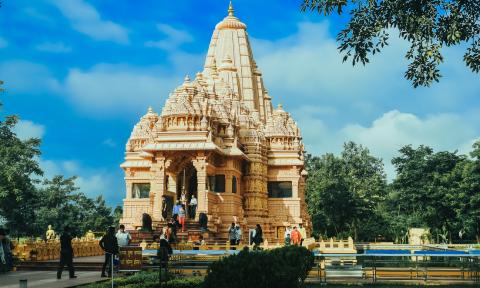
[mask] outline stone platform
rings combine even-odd
[[[83,271],[75,272],[78,278],[74,279],[69,279],[68,274],[65,270],[61,280],[56,280],[56,271],[18,271],[16,272],[11,272],[4,274],[0,274],[0,283],[2,288],[18,288],[20,280],[26,279],[29,288],[44,287],[54,288],[73,287],[80,285],[97,282],[106,278],[100,278],[100,273],[96,271]]]
[[[100,271],[104,260],[104,256],[93,256],[89,257],[80,257],[74,258],[74,266],[76,271]],[[56,271],[58,266],[59,260],[49,260],[47,261],[27,261],[21,262],[17,268],[17,270],[22,271]],[[68,270],[64,270],[64,274],[65,272]],[[69,274],[68,273],[63,275]]]

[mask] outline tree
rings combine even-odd
[[[0,222],[11,230],[12,234],[19,236],[28,235],[43,235],[48,225],[53,225],[55,229],[60,230],[68,224],[76,235],[83,235],[89,229],[96,231],[105,231],[107,227],[113,225],[112,210],[106,204],[102,196],[92,200],[79,191],[75,184],[75,177],[65,179],[61,176],[55,176],[51,180],[45,179],[41,184],[38,178],[43,175],[36,157],[40,155],[40,140],[35,138],[24,140],[19,139],[13,131],[14,126],[18,123],[18,118],[14,116],[7,116],[4,121],[0,121]],[[1,86],[3,82],[0,81],[0,91],[2,91]]]
[[[309,173],[306,186],[306,199],[310,214],[312,218],[314,233],[325,236],[348,236],[348,226],[352,221],[353,217],[351,208],[354,204],[352,195],[345,180],[346,177],[342,161],[332,154],[327,154],[320,157],[313,157],[307,154],[307,169]]]
[[[73,233],[78,236],[83,236],[88,230],[99,231],[105,231],[108,227],[113,225],[112,209],[107,206],[102,196],[98,196],[96,199],[92,199],[79,192],[79,188],[75,186],[75,177],[64,179],[63,176],[56,176],[49,180],[44,180],[43,187],[39,189],[39,195],[41,200],[38,203],[36,211],[37,221],[37,235],[43,233],[48,225],[53,225],[55,229],[60,230],[67,225],[71,228]]]
[[[370,155],[368,149],[352,142],[344,143],[344,149],[339,158],[330,153],[319,157],[307,156],[306,166],[309,173],[306,189],[306,198],[310,213],[312,217],[314,230],[318,233],[328,236],[337,236],[341,237],[352,236],[359,240],[369,240],[380,234],[384,235],[384,223],[378,211],[380,203],[386,198],[386,178],[381,160]]]
[[[13,234],[22,235],[34,232],[31,224],[34,217],[34,205],[37,199],[36,195],[35,180],[31,177],[38,176],[43,174],[36,159],[40,154],[39,146],[41,141],[35,138],[26,140],[20,140],[12,130],[18,121],[17,116],[7,116],[4,121],[0,121],[0,214],[7,220],[7,225]]]
[[[114,225],[117,226],[119,226],[121,218],[122,218],[123,214],[123,207],[121,206],[116,206],[113,212]]]
[[[338,49],[344,53],[343,62],[351,58],[353,65],[360,63],[364,65],[369,62],[369,56],[380,52],[382,48],[388,45],[389,35],[388,30],[392,28],[398,29],[400,37],[410,42],[410,48],[406,55],[407,59],[411,61],[405,74],[406,78],[411,81],[414,87],[420,86],[429,86],[434,81],[438,82],[441,75],[438,67],[443,61],[441,50],[443,46],[469,45],[465,52],[464,57],[465,64],[475,73],[480,72],[480,2],[476,0],[362,0],[304,0],[301,8],[303,12],[308,10],[329,15],[336,13],[340,15],[347,11],[351,14],[349,21],[345,28],[337,35]]]
[[[402,230],[417,226],[430,228],[437,237],[437,242],[439,241],[438,237],[444,230],[448,231],[450,241],[454,232],[461,230],[461,224],[458,219],[457,212],[460,204],[458,196],[460,192],[463,179],[462,167],[468,163],[466,155],[457,155],[457,151],[453,152],[442,151],[435,153],[431,148],[423,145],[415,149],[409,145],[400,149],[401,155],[391,160],[397,171],[397,176],[391,186],[393,193],[390,204],[391,210],[396,212],[397,217],[391,217],[392,223],[401,223],[405,226]]]
[[[77,224],[75,220],[76,208],[74,204],[75,199],[77,195],[73,193],[79,189],[75,187],[74,178],[70,178],[64,179],[63,176],[54,176],[51,181],[47,179],[43,181],[42,186],[38,189],[39,201],[36,206],[36,235],[42,235],[48,225],[52,225],[55,230],[62,231],[65,226],[68,226],[72,228],[74,232],[78,232],[76,228]]]
[[[462,182],[460,186],[459,193],[457,193],[457,198],[458,203],[456,212],[462,229],[464,229],[466,233],[466,237],[475,237],[476,241],[480,243],[480,165],[480,140],[473,144],[473,151],[469,154],[474,160],[466,162],[464,166],[457,168],[462,175]]]
[[[78,198],[78,207],[82,210],[79,226],[84,233],[89,230],[99,232],[103,232],[107,230],[107,228],[114,225],[114,219],[112,215],[112,209],[106,205],[104,198],[101,195],[94,199],[89,198],[82,193]]]

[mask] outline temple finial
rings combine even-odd
[[[228,15],[230,16],[234,16],[234,10],[233,5],[231,0],[230,1],[228,11]]]

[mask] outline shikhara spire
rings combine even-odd
[[[230,1],[228,11],[228,15],[230,16],[234,16],[234,10],[233,6],[232,1]]]

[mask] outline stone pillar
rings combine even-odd
[[[126,199],[131,199],[132,197],[132,186],[133,186],[132,182],[127,180],[126,183]]]
[[[161,220],[162,198],[164,193],[165,185],[165,158],[163,155],[159,155],[155,158],[156,162],[152,163],[151,170],[152,174],[151,187],[151,193],[153,193],[153,212],[152,219],[157,221]]]
[[[295,199],[299,198],[299,179],[296,179],[292,181],[292,198]]]
[[[192,161],[194,166],[197,172],[197,192],[198,198],[197,215],[202,212],[208,215],[208,193],[206,188],[207,178],[207,169],[206,165],[207,165],[206,157],[202,154],[198,156]]]
[[[245,216],[248,218],[252,217],[255,218],[260,218],[267,217],[268,213],[267,200],[267,194],[266,187],[267,189],[266,176],[266,167],[265,160],[262,154],[261,147],[255,143],[254,145],[247,145],[247,155],[251,161],[248,165],[247,173],[244,177],[244,188],[243,188],[245,200]],[[252,219],[258,223],[259,219]]]
[[[225,193],[232,193],[232,172],[228,171],[225,176]]]

